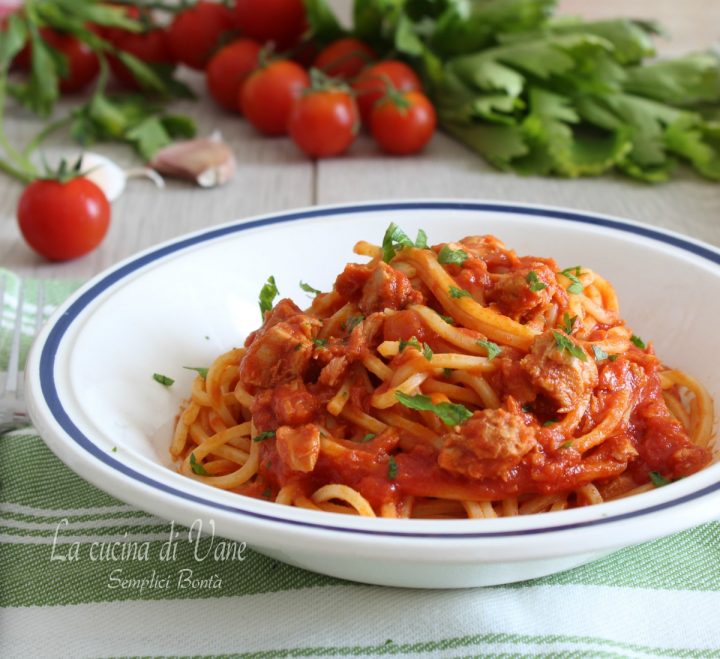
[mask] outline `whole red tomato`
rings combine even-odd
[[[288,121],[295,101],[310,84],[309,76],[301,66],[289,60],[278,60],[252,73],[243,85],[240,94],[240,106],[249,122],[260,132],[267,135],[283,135],[287,133]]]
[[[236,17],[238,26],[244,35],[262,42],[272,41],[278,50],[283,50],[296,45],[307,28],[306,14],[303,0],[236,0]]]
[[[79,92],[92,82],[97,76],[99,72],[99,60],[90,47],[71,34],[58,31],[48,27],[44,27],[39,30],[42,40],[65,57],[67,65],[67,74],[59,78],[59,88],[62,93],[69,94]],[[32,47],[28,42],[12,63],[18,68],[25,70],[30,68],[32,53]]]
[[[376,53],[366,44],[356,38],[344,38],[334,42],[322,50],[314,61],[314,67],[319,69],[328,75],[350,81],[356,77],[364,68],[377,59]]]
[[[50,28],[43,28],[39,31],[44,41],[53,48],[65,56],[67,64],[67,74],[60,77],[59,88],[62,93],[75,93],[81,91],[96,78],[99,72],[99,62],[96,55],[89,46],[70,34],[59,32]]]
[[[197,70],[203,70],[216,50],[221,47],[223,38],[235,29],[235,16],[230,9],[221,4],[201,0],[195,6],[188,8],[177,14],[168,29],[168,40],[170,50],[175,60]]]
[[[436,125],[436,114],[434,108],[426,96],[420,92],[411,91],[403,93],[393,93],[376,103],[372,111],[370,127],[373,136],[383,151],[397,155],[406,155],[416,153],[424,147],[433,135]]]
[[[206,68],[206,84],[211,95],[219,105],[231,111],[242,111],[240,104],[240,91],[245,80],[258,66],[258,60],[261,46],[258,42],[248,39],[240,39],[218,51],[212,58]]]
[[[350,93],[341,89],[321,89],[317,90],[307,90],[295,101],[288,125],[288,132],[298,147],[309,156],[318,158],[336,156],[347,150],[355,139],[359,125],[359,115],[355,101]]]
[[[356,94],[357,101],[363,123],[369,124],[371,111],[375,103],[385,95],[389,88],[389,84],[399,92],[414,91],[422,91],[421,81],[412,69],[401,61],[395,60],[387,60],[376,64],[365,69],[353,84],[353,88]]]
[[[117,38],[115,44],[118,49],[126,52],[151,65],[161,65],[172,67],[174,62],[168,43],[167,34],[163,29],[154,28],[142,33],[135,33],[127,32]],[[116,57],[109,58],[110,66],[116,78],[125,86],[130,89],[138,90],[142,88],[130,70]]]
[[[73,259],[92,251],[103,239],[108,229],[110,218],[110,204],[102,191],[96,184],[85,178],[79,177],[66,182],[54,180],[37,180],[26,187],[18,202],[17,217],[21,233],[31,248],[45,258],[58,261]]]

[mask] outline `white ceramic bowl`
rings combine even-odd
[[[690,477],[642,495],[595,506],[514,518],[483,520],[402,520],[368,519],[291,508],[222,491],[175,474],[167,449],[179,403],[187,395],[194,374],[181,366],[206,366],[216,355],[238,344],[259,324],[258,291],[269,275],[274,273],[281,293],[305,305],[300,279],[327,291],[346,262],[354,259],[351,246],[360,238],[378,243],[391,220],[411,234],[424,227],[432,244],[474,234],[495,234],[520,253],[554,257],[561,266],[585,265],[608,277],[618,291],[622,313],[639,336],[653,340],[660,357],[703,381],[715,399],[720,399],[716,332],[720,322],[720,250],[690,239],[627,221],[561,209],[470,201],[410,201],[314,208],[251,219],[201,231],[145,251],[93,279],[57,310],[33,347],[26,373],[30,415],[51,449],[76,473],[118,498],[154,514],[189,526],[196,520],[213,521],[218,535],[240,541],[280,560],[325,574],[376,584],[418,587],[462,587],[513,582],[567,569],[629,545],[679,531],[718,516],[720,500],[720,464]],[[176,378],[173,387],[164,388],[151,379],[153,371]]]

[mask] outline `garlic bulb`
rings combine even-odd
[[[208,138],[201,138],[177,142],[158,151],[148,165],[163,175],[194,181],[199,187],[210,188],[224,184],[234,176],[236,169],[236,162],[231,150],[217,133]]]

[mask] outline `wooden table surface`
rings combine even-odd
[[[479,158],[444,135],[438,134],[422,155],[408,158],[381,157],[371,140],[362,136],[345,157],[314,162],[303,157],[288,139],[259,137],[248,124],[217,109],[208,99],[178,104],[175,109],[194,115],[201,135],[220,130],[236,154],[239,166],[235,179],[225,187],[207,191],[171,181],[163,192],[142,181],[131,181],[124,195],[114,204],[111,229],[102,246],[90,255],[68,263],[53,264],[42,261],[24,244],[15,223],[15,208],[21,187],[6,177],[0,178],[0,265],[27,276],[50,278],[87,278],[136,251],[184,233],[238,218],[307,205],[366,200],[423,197],[455,197],[549,204],[612,214],[675,230],[720,245],[720,187],[681,169],[673,182],[654,187],[613,176],[596,179],[565,180],[511,175],[494,171]],[[720,41],[720,3],[716,0],[623,0],[563,0],[560,10],[590,17],[626,15],[653,18],[666,25],[673,38],[659,42],[660,52],[673,54],[705,48]],[[14,110],[8,121],[9,134],[21,144],[38,129],[38,120]],[[125,147],[101,145],[96,148],[125,165],[137,164]],[[51,144],[47,151],[50,160],[59,153],[77,153],[77,147],[62,141]],[[336,0],[333,4],[347,16],[350,0]],[[189,74],[188,78],[202,90],[202,78]]]

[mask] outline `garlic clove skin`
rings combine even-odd
[[[124,192],[126,185],[127,177],[125,173],[115,162],[100,154],[91,152],[83,152],[82,157],[81,166],[82,176],[88,179],[97,185],[104,193],[109,202],[113,202]]]
[[[161,174],[177,178],[193,181],[200,187],[209,188],[220,186],[233,178],[236,170],[236,162],[233,154],[229,147],[217,135],[209,138],[201,138],[177,142],[158,151],[148,165]]]

